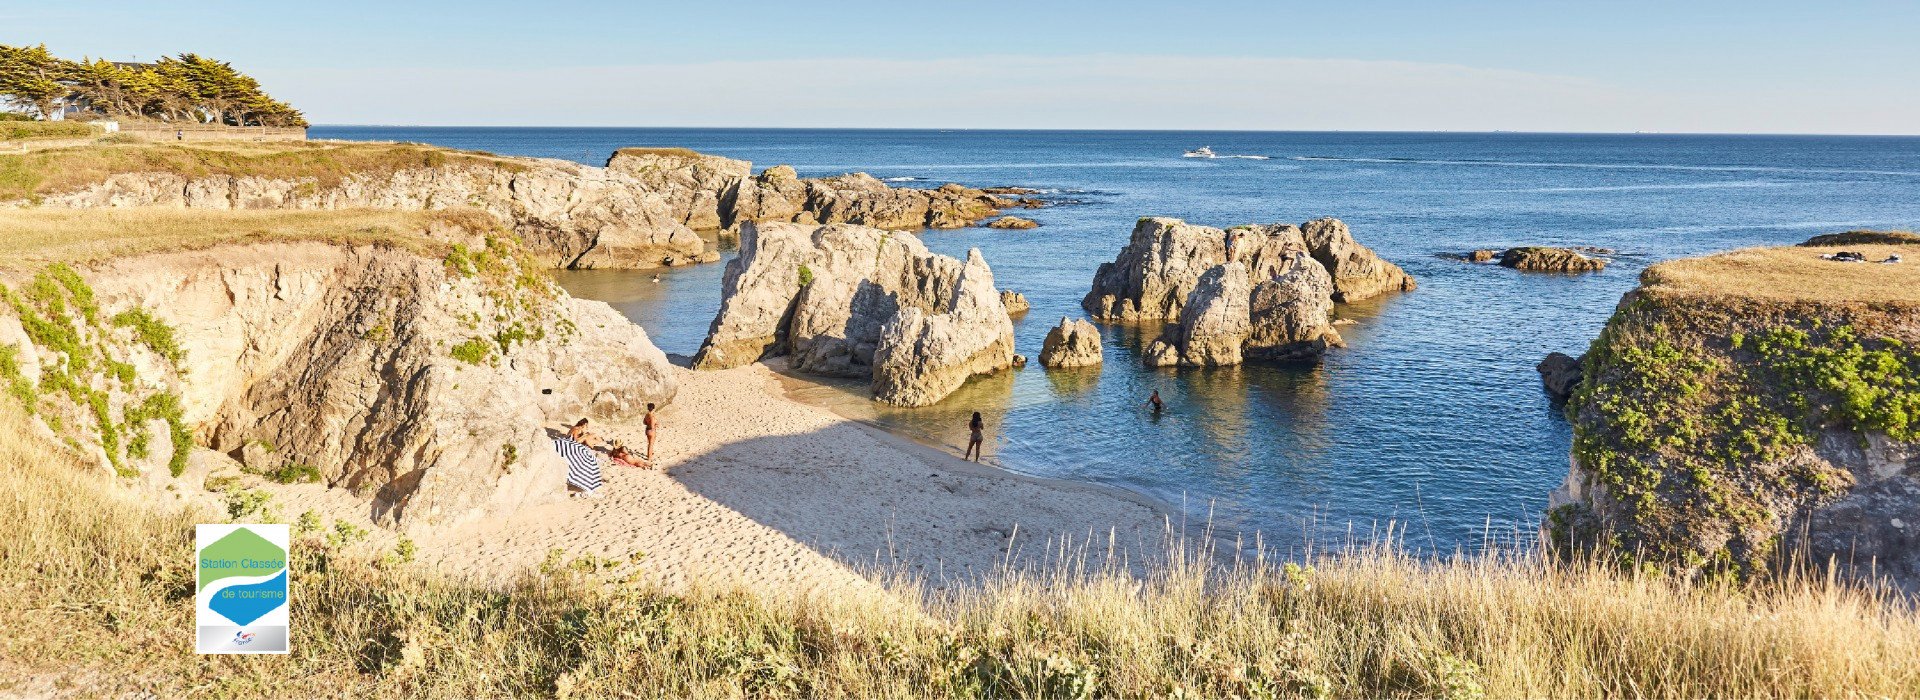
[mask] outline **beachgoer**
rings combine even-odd
[[[981,413],[976,411],[972,415],[969,425],[970,437],[963,459],[970,459],[978,463],[980,457],[980,453],[983,443],[984,423]]]
[[[1225,248],[1226,262],[1230,263],[1234,262],[1236,255],[1236,250],[1239,237],[1239,232],[1234,230],[1228,230],[1225,235]]]
[[[660,283],[662,280],[659,274],[655,273],[652,277],[652,282],[656,284]]]
[[[1150,408],[1153,413],[1158,414],[1164,410],[1165,405],[1157,390],[1154,390],[1149,398],[1145,407]]]
[[[647,448],[645,458],[650,464],[654,458],[654,448],[656,440],[658,425],[658,421],[655,411],[655,404],[647,403],[647,412],[643,419],[647,444]]]
[[[583,445],[589,445],[591,441],[599,439],[597,435],[593,433],[588,429],[589,419],[583,417],[578,422],[568,429],[567,434],[568,439]]]
[[[631,453],[624,444],[616,444],[610,454],[610,459],[615,463],[634,468],[651,468],[651,463]]]

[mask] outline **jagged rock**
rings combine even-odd
[[[983,193],[998,195],[1027,195],[1038,194],[1041,192],[1035,189],[1015,186],[998,186],[994,187],[980,188]]]
[[[790,167],[778,166],[740,183],[728,212],[721,217],[729,227],[747,222],[850,223],[889,229],[959,228],[999,213],[996,206],[1005,200],[979,190],[951,184],[930,190],[891,187],[863,172],[822,178],[801,180]]]
[[[1564,400],[1570,397],[1574,388],[1580,381],[1583,375],[1581,359],[1558,352],[1550,352],[1535,368],[1540,375],[1544,389],[1554,400]]]
[[[1129,241],[1113,262],[1100,264],[1090,292],[1083,300],[1083,307],[1097,319],[1132,322],[1177,318],[1202,273],[1225,262],[1225,230],[1188,224],[1177,219],[1149,217],[1138,220]],[[1307,248],[1297,226],[1277,224],[1261,226],[1237,226],[1231,230],[1241,236],[1236,246],[1236,259],[1248,266],[1253,278],[1265,279],[1284,266],[1292,255]]]
[[[1481,249],[1470,252],[1462,258],[1466,261],[1476,263],[1492,262],[1499,255],[1495,251],[1488,249]]]
[[[239,451],[251,469],[271,469],[290,462],[313,466],[328,485],[368,496],[377,522],[408,529],[431,528],[499,514],[564,495],[565,466],[553,451],[543,427],[581,418],[632,419],[649,403],[669,404],[678,386],[666,358],[640,330],[604,303],[570,298],[558,288],[521,288],[453,270],[444,261],[390,247],[278,242],[122,259],[84,271],[104,312],[141,306],[171,326],[186,356],[177,372],[156,356],[134,356],[142,378],[163,379],[179,395],[182,415],[203,444],[223,452]],[[0,327],[18,323],[11,315],[0,315]],[[503,253],[516,266],[534,261]]]
[[[1084,320],[1073,320],[1063,316],[1059,325],[1052,329],[1045,338],[1039,360],[1042,366],[1053,368],[1081,367],[1100,364],[1103,360],[1102,339],[1096,326]]]
[[[1021,230],[1037,228],[1039,224],[1029,219],[1012,216],[1005,216],[991,222],[986,226],[993,229],[1012,230]]]
[[[507,224],[537,257],[554,266],[644,268],[661,266],[669,259],[695,259],[708,244],[685,225],[665,199],[631,174],[561,160],[503,157],[491,160],[453,162],[435,167],[415,167],[386,172],[355,172],[328,183],[312,177],[268,178],[249,176],[212,175],[190,179],[168,173],[119,173],[73,191],[43,197],[42,206],[71,208],[138,206],[164,206],[213,209],[279,209],[324,210],[363,208],[417,210],[471,208],[485,211]]]
[[[1312,257],[1324,267],[1332,277],[1335,302],[1353,302],[1391,291],[1412,291],[1417,285],[1413,279],[1397,266],[1380,258],[1371,250],[1356,242],[1346,224],[1336,218],[1322,218],[1301,225],[1301,232]]]
[[[1318,360],[1329,347],[1343,346],[1343,341],[1331,322],[1333,285],[1331,277],[1323,267],[1304,262],[1254,286],[1249,304],[1250,331],[1244,345],[1244,355],[1249,359],[1280,361]]]
[[[1182,309],[1178,323],[1168,328],[1146,351],[1145,362],[1150,366],[1198,366],[1237,365],[1243,361],[1242,347],[1250,332],[1251,321],[1250,306],[1251,294],[1246,265],[1236,262],[1216,266],[1201,276]]]
[[[751,163],[677,148],[627,148],[616,151],[605,165],[610,170],[631,175],[644,186],[661,195],[676,220],[696,230],[723,228],[722,207],[735,201],[739,184],[751,174]]]
[[[1588,257],[1572,250],[1541,247],[1521,247],[1507,250],[1502,254],[1500,262],[1502,266],[1521,270],[1557,272],[1573,272],[1596,271],[1604,269],[1608,263],[1605,259]]]
[[[1028,363],[1028,358],[1024,355],[1016,354],[1012,356],[1011,367],[1015,369],[1024,369]]]
[[[1010,316],[1018,316],[1027,313],[1031,308],[1030,304],[1023,294],[1009,290],[1000,290],[1000,297],[1002,304],[1007,310]]]
[[[934,314],[915,307],[904,308],[882,329],[874,360],[873,388],[876,400],[900,406],[925,406],[938,402],[974,376],[989,374],[1010,367],[1014,356],[1012,325],[993,285],[992,273],[977,249],[971,251],[958,280],[951,288],[948,311]]]

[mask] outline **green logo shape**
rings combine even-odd
[[[245,527],[241,527],[202,549],[199,556],[199,589],[203,590],[210,584],[223,578],[262,576],[276,573],[286,568],[286,551]]]

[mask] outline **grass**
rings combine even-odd
[[[221,513],[172,511],[100,484],[62,451],[31,438],[18,407],[0,404],[0,534],[0,611],[10,622],[0,633],[0,692],[230,697],[288,696],[1065,697],[1115,696],[1298,697],[1910,697],[1920,693],[1920,617],[1908,602],[1822,579],[1798,577],[1750,587],[1698,586],[1591,564],[1563,565],[1528,553],[1435,561],[1376,546],[1320,557],[1309,567],[1203,565],[1189,557],[1142,580],[1096,571],[1001,577],[974,587],[938,591],[896,579],[888,592],[796,596],[713,585],[668,592],[627,574],[631,562],[554,554],[541,568],[492,589],[447,579],[410,560],[411,545],[375,552],[355,525],[302,515],[294,548],[292,655],[199,657],[191,652],[192,523],[223,520]],[[280,515],[261,492],[229,491],[227,513],[247,521]]]
[[[454,150],[419,144],[317,141],[291,141],[264,143],[235,141],[180,143],[105,143],[0,156],[0,203],[77,190],[119,173],[166,173],[191,178],[224,175],[286,179],[313,178],[318,186],[330,188],[352,175],[375,176],[402,170],[464,164],[518,171],[526,167],[518,160],[480,152]]]
[[[1920,303],[1920,240],[1910,245],[1875,244],[1802,247],[1754,248],[1661,263],[1648,268],[1642,275],[1643,286],[1660,292],[1704,296],[1742,297],[1757,300],[1870,303]],[[1906,261],[1900,264],[1846,263],[1823,260],[1817,256],[1842,250],[1860,252],[1875,261],[1897,253]]]
[[[499,225],[470,226],[465,220],[485,213],[462,210],[419,212],[376,210],[295,211],[291,210],[190,210],[155,207],[92,209],[49,209],[0,207],[0,268],[33,268],[52,262],[83,264],[148,253],[204,249],[225,244],[318,241],[341,243],[391,243],[435,258],[445,254],[449,246],[425,235],[426,228],[435,221],[452,221],[471,231],[491,230]]]
[[[0,141],[14,141],[44,139],[64,139],[87,138],[96,134],[96,130],[88,124],[83,122],[53,121],[0,121]]]

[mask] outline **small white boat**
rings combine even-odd
[[[1197,149],[1185,151],[1183,157],[1190,158],[1213,158],[1218,157],[1207,145]]]

